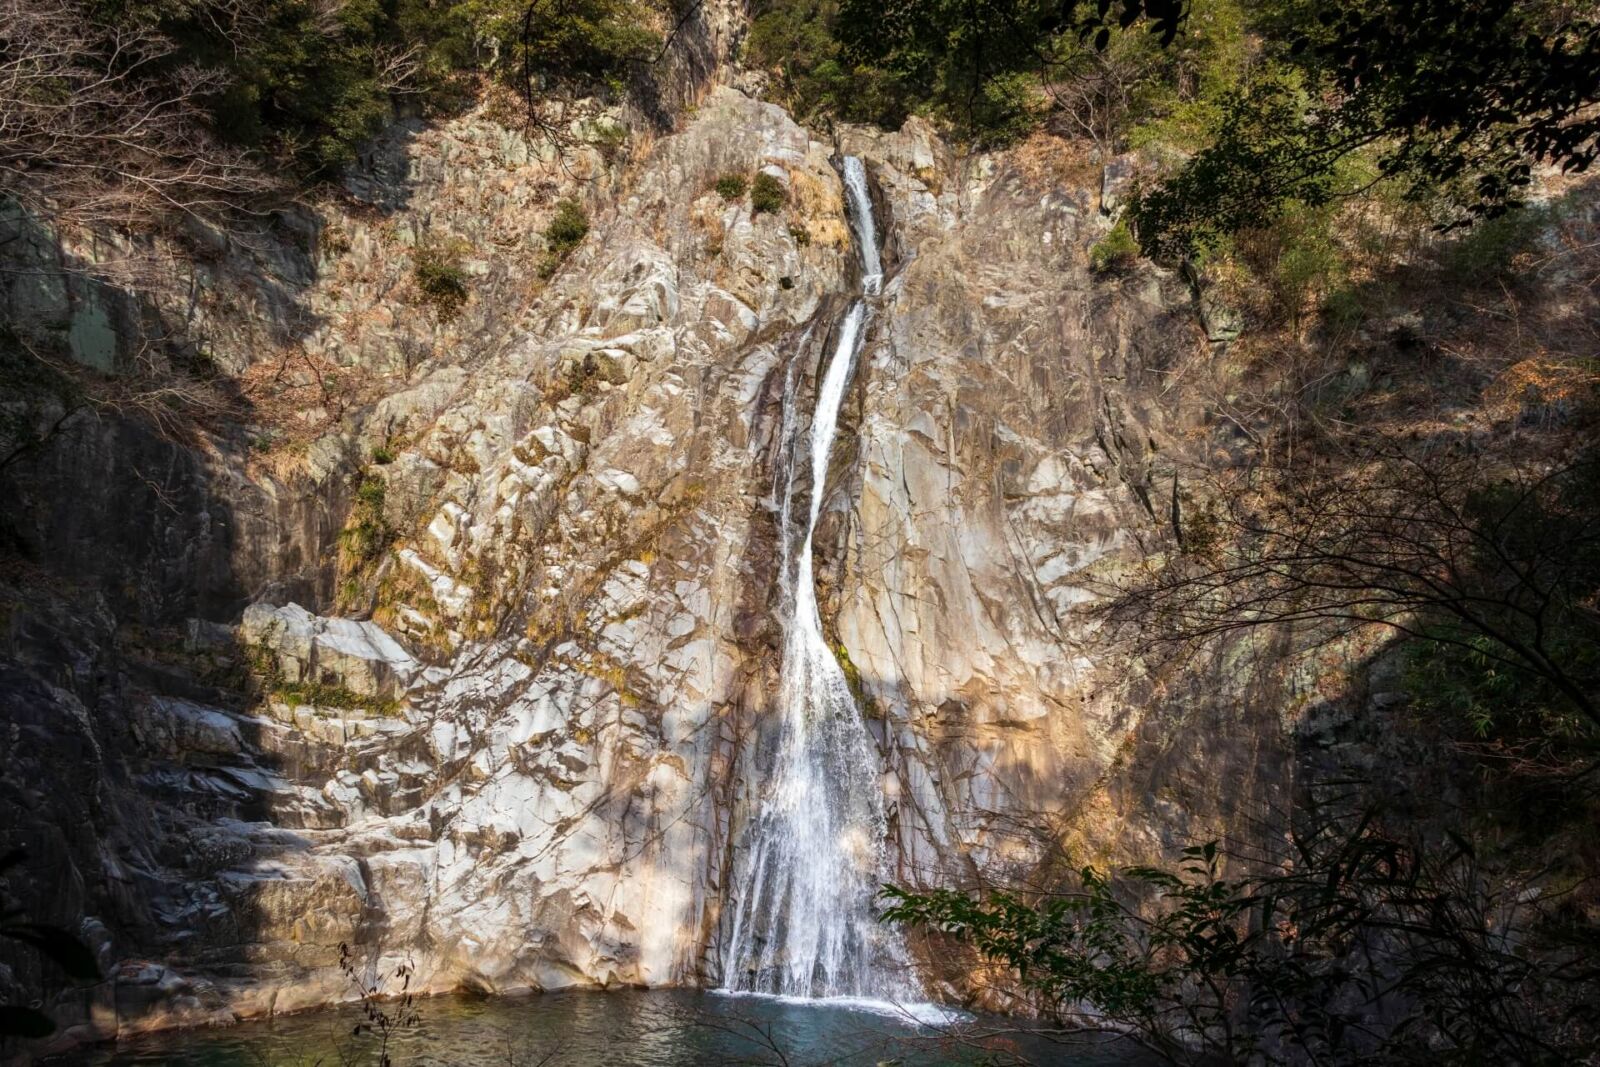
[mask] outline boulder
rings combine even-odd
[[[363,697],[392,700],[404,691],[421,666],[391,635],[375,622],[315,615],[295,603],[277,607],[259,602],[246,609],[238,632],[243,643],[272,653],[281,676],[288,682],[337,686]]]

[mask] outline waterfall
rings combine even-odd
[[[823,634],[815,587],[813,547],[839,415],[865,333],[869,298],[881,291],[882,271],[865,171],[859,158],[847,157],[842,170],[861,262],[864,297],[855,301],[837,327],[837,339],[820,380],[805,453],[800,450],[794,365],[785,383],[784,458],[779,474],[781,570],[784,581],[784,648],[778,692],[782,731],[772,774],[761,800],[722,968],[729,991],[812,998],[852,998],[903,1003],[921,996],[897,932],[874,919],[874,896],[885,875],[885,824],[876,751],[847,678]],[[802,535],[796,538],[794,498],[804,487],[799,474],[809,473],[809,498]]]
[[[858,156],[845,157],[843,168],[843,179],[850,206],[850,216],[861,260],[863,292],[872,297],[881,292],[882,268],[876,228],[864,164]]]

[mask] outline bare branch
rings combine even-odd
[[[174,44],[144,22],[129,19],[109,25],[92,17],[80,0],[0,0],[0,193],[21,203],[29,212],[65,225],[91,225],[135,232],[170,214],[210,213],[237,206],[274,188],[274,181],[241,152],[219,144],[208,129],[205,101],[226,86],[221,73],[192,67],[166,68],[174,53]]]

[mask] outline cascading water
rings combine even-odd
[[[875,296],[881,292],[882,270],[875,220],[864,165],[858,157],[844,157],[843,177],[850,208],[850,216],[861,261],[863,290],[866,295]]]
[[[823,634],[816,596],[812,550],[840,409],[865,332],[868,306],[865,298],[856,300],[838,326],[837,341],[819,384],[808,442],[810,490],[803,535],[797,542],[793,503],[802,466],[795,402],[796,373],[791,366],[785,397],[784,436],[787,458],[780,471],[782,573],[789,583],[783,598],[785,642],[780,681],[781,737],[772,775],[755,824],[751,852],[724,959],[725,984],[730,991],[813,998],[854,998],[904,1003],[920,996],[898,934],[875,920],[872,901],[883,876],[885,826],[876,752],[844,673]],[[864,295],[877,296],[883,283],[876,228],[863,165],[857,157],[846,157],[842,171],[862,266]]]

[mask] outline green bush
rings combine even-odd
[[[552,248],[565,252],[569,251],[582,241],[589,231],[589,220],[583,208],[576,200],[564,199],[558,203],[555,216],[545,230],[544,235]]]
[[[295,707],[307,706],[345,710],[360,710],[377,717],[392,717],[400,714],[400,699],[361,695],[342,685],[314,682],[291,682],[279,680],[271,686],[269,693],[270,699]]]
[[[1345,284],[1333,290],[1324,298],[1320,309],[1322,325],[1325,329],[1338,333],[1346,333],[1359,327],[1369,317],[1368,296],[1361,288]]]
[[[453,320],[470,297],[466,272],[461,263],[462,252],[459,245],[424,244],[417,249],[414,256],[413,279],[423,299],[434,307],[441,320],[447,322]]]
[[[839,0],[763,0],[756,4],[745,54],[749,63],[775,72],[779,89],[789,107],[802,118],[833,114],[853,121],[870,122],[897,128],[910,113],[910,100],[897,79],[879,66],[847,60],[837,30]]]
[[[716,192],[726,201],[733,201],[742,198],[748,189],[748,181],[743,175],[735,174],[728,174],[720,177],[716,180],[714,187]]]
[[[1346,253],[1335,225],[1335,208],[1325,207],[1312,208],[1295,203],[1285,205],[1269,224],[1240,235],[1238,244],[1253,274],[1263,284],[1276,312],[1298,334],[1309,312],[1319,307],[1326,294],[1335,290],[1347,272]]]
[[[431,0],[347,0],[330,6],[299,0],[252,0],[246,17],[229,17],[226,6],[161,0],[107,0],[92,7],[109,24],[154,25],[176,45],[169,70],[196,68],[222,73],[228,87],[210,99],[218,134],[232,143],[262,149],[314,177],[323,177],[354,161],[359,146],[393,117],[392,96],[398,91],[428,108],[455,107],[465,98],[472,75],[483,73],[521,89],[524,72],[531,73],[541,90],[552,80],[620,90],[629,65],[652,54],[660,36],[648,28],[655,0],[572,0],[540,5],[526,33],[522,0],[471,0],[465,3],[436,3]],[[600,149],[612,153],[621,146],[614,133],[602,133]]]
[[[1296,822],[1275,862],[1228,861],[1216,843],[1183,848],[1180,861],[1167,867],[1080,868],[1077,886],[1025,891],[884,888],[881,920],[930,931],[1009,971],[1045,1018],[1062,1022],[1088,1014],[1102,1027],[1131,1035],[1167,1062],[1235,1064],[1559,1064],[1580,1062],[1593,1040],[1582,1028],[1563,1028],[1600,994],[1594,968],[1567,966],[1569,946],[1587,945],[1590,930],[1514,880],[1507,891],[1495,885],[1496,868],[1463,833],[1389,831],[1377,810],[1334,813],[1326,801]]]
[[[620,124],[607,123],[597,127],[592,139],[593,144],[604,160],[610,163],[615,161],[626,144],[628,137],[628,129]]]
[[[349,520],[340,535],[340,544],[344,552],[341,570],[347,574],[360,569],[378,559],[394,539],[394,531],[385,516],[386,484],[382,478],[372,474],[364,474],[357,486]]]
[[[763,172],[757,175],[751,187],[751,199],[752,211],[756,214],[777,212],[782,209],[787,199],[787,193],[782,183],[773,175]]]
[[[339,553],[337,567],[340,580],[338,602],[341,609],[352,609],[361,601],[368,577],[396,539],[397,533],[386,517],[386,482],[376,474],[363,470],[355,488],[353,503],[346,522],[338,536]]]
[[[1123,273],[1131,269],[1138,260],[1140,249],[1125,220],[1119,220],[1105,237],[1090,248],[1089,254],[1091,271],[1100,275],[1111,275]]]
[[[1445,247],[1441,258],[1443,268],[1453,283],[1463,285],[1491,284],[1508,275],[1518,257],[1534,246],[1540,236],[1552,221],[1554,213],[1547,207],[1533,206],[1513,210],[1499,217],[1478,222],[1471,230]]]
[[[564,199],[558,203],[556,213],[544,232],[547,245],[547,251],[539,269],[540,276],[546,278],[552,276],[570,253],[583,239],[589,231],[588,215],[576,200]]]

